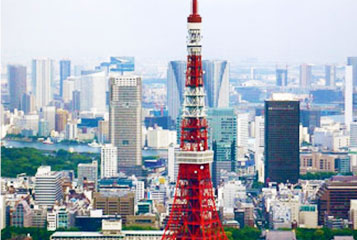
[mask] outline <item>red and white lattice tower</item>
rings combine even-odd
[[[180,150],[175,153],[176,160],[179,165],[179,170],[174,199],[168,223],[167,224],[162,239],[197,240],[222,240],[227,238],[222,227],[216,207],[211,178],[210,173],[210,164],[213,159],[213,152],[208,150],[207,137],[207,129],[208,127],[205,112],[205,96],[203,82],[203,77],[201,51],[201,18],[198,12],[197,0],[192,0],[192,13],[188,18],[188,36],[187,51],[188,49],[186,80],[183,106],[181,130],[181,141]]]

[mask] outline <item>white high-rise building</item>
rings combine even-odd
[[[111,144],[107,144],[101,148],[101,178],[108,178],[113,177],[118,175],[117,148]]]
[[[349,125],[353,122],[353,66],[346,66],[345,69],[345,124],[349,129]]]
[[[39,167],[35,176],[35,201],[37,205],[53,206],[57,201],[61,201],[63,197],[61,182],[61,173],[52,171],[50,166],[43,166]]]
[[[158,127],[154,129],[153,128],[149,128],[147,132],[147,141],[148,147],[156,149],[168,148],[169,145],[172,144],[176,143],[177,137],[177,133],[176,131],[172,131],[165,129],[160,128],[162,127]]]
[[[137,202],[145,198],[145,185],[144,181],[135,181],[135,202]]]
[[[42,107],[41,112],[41,117],[48,122],[48,127],[49,131],[51,131],[55,129],[55,123],[56,111],[56,107],[54,106],[44,106],[46,107]]]
[[[255,119],[255,149],[256,149],[263,147],[264,149],[264,117],[262,116],[256,116]]]
[[[66,139],[69,140],[73,140],[77,139],[77,123],[73,121],[74,122],[68,122],[66,125]]]
[[[62,97],[64,102],[67,103],[71,101],[73,97],[73,91],[76,90],[76,81],[78,82],[77,78],[75,77],[69,77],[63,81],[63,88]]]
[[[53,97],[54,78],[55,74],[54,69],[54,61],[45,57],[44,59],[32,59],[32,91],[36,98],[36,103],[38,109],[47,105],[52,101]]]
[[[256,116],[255,119],[255,164],[256,170],[258,173],[258,181],[260,182],[264,182],[264,145],[265,137],[264,139],[265,134],[264,129],[265,131],[264,124],[264,117],[262,116]]]
[[[237,136],[238,136],[237,143],[238,147],[240,147],[246,149],[248,146],[249,127],[249,114],[247,113],[238,113],[238,117]]]
[[[171,144],[168,149],[168,174],[169,180],[170,182],[174,182],[177,180],[178,170],[178,164],[175,158],[175,149],[174,144]]]
[[[80,111],[88,111],[92,112],[105,113],[106,111],[106,76],[105,72],[99,72],[86,75],[82,75],[80,81]]]

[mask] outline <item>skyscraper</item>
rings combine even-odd
[[[329,87],[333,87],[335,86],[336,72],[336,66],[334,65],[325,65],[325,85]]]
[[[141,170],[142,154],[141,148],[142,142],[142,137],[141,114],[142,109],[141,105],[142,97],[142,81],[140,77],[131,75],[112,74],[110,78],[110,94],[109,127],[111,144],[118,148],[118,171],[127,173],[128,174],[141,174],[137,171]]]
[[[352,72],[353,80],[353,86],[356,87],[357,87],[357,57],[348,57],[347,60],[347,64],[348,66],[352,66],[352,68],[353,74]]]
[[[25,112],[23,113],[27,114],[32,113],[36,111],[36,99],[34,95],[32,94],[26,93],[22,95],[21,109]]]
[[[54,71],[54,61],[50,59],[44,58],[46,59],[32,59],[32,91],[36,98],[36,103],[37,109],[47,105],[52,101],[53,97],[53,93]]]
[[[344,103],[345,110],[345,114],[344,112],[345,118],[345,124],[348,128],[353,121],[353,89],[354,91],[353,82],[353,66],[346,66],[345,69],[345,105]]]
[[[267,182],[273,182],[284,183],[288,181],[291,183],[297,183],[299,176],[299,128],[300,106],[299,101],[283,100],[270,100],[265,102],[265,178]]]
[[[302,64],[300,67],[300,87],[305,88],[310,88],[312,81],[312,66],[308,64]]]
[[[60,95],[62,98],[63,94],[63,81],[67,79],[70,75],[71,77],[71,61],[69,60],[61,60],[60,63]]]
[[[10,97],[10,110],[13,111],[14,109],[23,110],[22,107],[22,103],[21,105],[23,95],[26,94],[27,89],[26,76],[26,68],[25,66],[17,65],[9,65],[8,68],[8,81]]]
[[[41,109],[41,117],[48,122],[48,127],[49,131],[55,130],[56,124],[56,107],[54,106],[46,106]]]
[[[175,122],[179,114],[179,110],[183,102],[183,96],[185,84],[185,80],[186,62],[184,61],[171,61],[168,66],[167,79],[167,96],[168,114]]]
[[[118,165],[117,148],[111,144],[107,144],[101,148],[101,178],[107,178],[114,177],[118,175]]]
[[[276,71],[276,85],[280,87],[286,87],[288,83],[288,72],[287,68],[283,69],[281,68],[277,68]]]
[[[202,63],[204,73],[203,77],[205,86],[206,98],[206,103],[209,108],[214,108],[229,107],[229,65],[227,61],[209,60],[204,60]]]
[[[97,72],[81,76],[80,81],[80,111],[94,111],[102,113],[106,113],[106,75],[104,71],[102,72]]]
[[[229,107],[229,65],[227,61],[211,60],[204,60],[202,63],[203,71],[204,73],[203,78],[205,86],[205,91],[206,95],[205,98],[205,102],[208,107],[216,108],[221,107]],[[184,95],[184,90],[186,74],[186,61],[170,61],[167,74],[167,97],[168,111],[169,115],[172,119],[176,121],[183,103]]]
[[[208,110],[208,116],[207,118],[209,126],[209,136],[211,145],[214,152],[214,160],[212,166],[212,178],[213,186],[216,187],[219,183],[221,174],[221,170],[225,170],[229,172],[234,170],[236,158],[237,132],[237,117],[233,108],[213,108]]]
[[[55,116],[55,130],[60,133],[66,130],[67,120],[68,122],[69,115],[68,111],[61,109],[57,109]]]

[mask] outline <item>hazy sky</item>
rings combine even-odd
[[[142,60],[169,60],[185,58],[186,18],[190,10],[190,0],[1,0],[1,45],[2,59],[3,63],[14,62],[27,63],[34,57],[70,58],[77,62],[116,55],[131,55]],[[204,58],[228,59],[234,62],[242,59],[251,58],[280,62],[343,62],[347,56],[357,55],[357,0],[200,0],[199,10],[203,18],[203,50]]]

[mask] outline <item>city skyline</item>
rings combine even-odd
[[[23,64],[24,59],[46,56],[57,59],[70,58],[77,62],[96,61],[111,55],[135,55],[139,61],[184,59],[185,51],[183,47],[173,48],[171,46],[184,46],[186,39],[174,37],[186,35],[185,26],[182,22],[183,14],[189,10],[189,3],[180,1],[147,1],[143,3],[137,0],[128,2],[108,0],[104,2],[95,1],[83,2],[51,1],[51,4],[42,0],[30,1],[2,1],[2,60],[4,64],[17,62]],[[338,4],[334,1],[288,1],[277,0],[263,1],[259,0],[247,1],[238,1],[226,0],[217,2],[213,1],[203,1],[200,5],[203,10],[202,14],[207,17],[207,22],[203,41],[207,48],[204,53],[207,59],[226,59],[233,62],[248,59],[257,59],[281,62],[342,62],[348,56],[357,54],[354,44],[357,40],[357,33],[353,30],[353,22],[357,22],[357,17],[352,13],[357,6],[356,1],[344,0]],[[119,31],[113,31],[112,22],[118,23],[116,27]],[[223,27],[228,23],[235,23],[233,28]],[[159,11],[162,7],[166,11]]]

